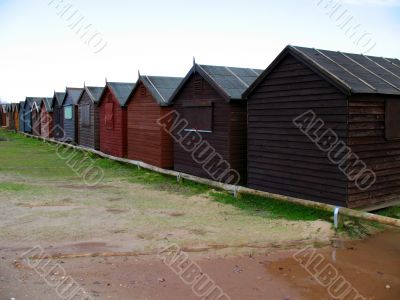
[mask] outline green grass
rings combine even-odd
[[[395,206],[387,208],[377,211],[378,212],[374,212],[379,215],[385,216],[393,218],[400,219],[400,206]]]
[[[100,167],[104,172],[105,176],[103,182],[119,180],[125,182],[150,186],[154,189],[191,196],[205,194],[209,196],[211,200],[223,205],[229,205],[237,208],[248,215],[269,219],[278,219],[312,221],[320,219],[332,222],[332,215],[327,212],[317,209],[263,197],[247,195],[242,195],[237,198],[227,192],[214,189],[208,186],[184,180],[179,184],[175,178],[139,168],[137,166],[129,165],[106,159],[101,158],[93,154],[74,150],[74,159],[79,161],[85,157],[89,157],[95,162],[95,166]],[[57,150],[65,149],[33,139],[27,138],[21,135],[0,130],[0,134],[6,141],[0,142],[0,172],[5,171],[13,173],[20,173],[26,176],[38,177],[58,180],[63,179],[67,182],[81,180],[81,178],[68,167],[65,160],[61,159],[57,155]],[[5,183],[0,189],[18,190],[21,186],[13,186]],[[391,216],[399,215],[398,207],[397,210],[384,212]],[[351,230],[357,231],[360,226],[351,223]]]
[[[8,182],[0,182],[0,191],[3,192],[15,192],[31,190],[33,187],[29,185],[16,183]]]

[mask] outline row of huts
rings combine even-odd
[[[66,88],[65,92],[55,92],[52,98],[26,98],[24,102],[1,106],[1,126],[44,137],[59,139],[102,151],[107,154],[145,162],[159,167],[208,178],[222,170],[222,161],[240,174],[240,183],[255,189],[353,208],[376,208],[390,205],[400,200],[400,60],[299,47],[287,46],[266,70],[203,65],[195,63],[185,78],[151,76],[139,75],[137,83],[106,82],[105,87]],[[170,123],[170,135],[160,124],[160,120],[174,115],[174,121]],[[208,146],[195,152],[189,146],[200,145],[199,139],[206,141]],[[185,126],[181,128],[177,118],[186,120]],[[213,156],[207,155],[207,150],[217,154]],[[209,162],[202,159],[213,157]]]

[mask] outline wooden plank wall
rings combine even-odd
[[[332,128],[346,142],[347,100],[345,96],[315,73],[289,54],[258,87],[248,99],[248,187],[274,193],[339,205],[346,206],[346,198],[347,180],[338,167],[330,162],[326,153],[322,151],[304,134],[293,124],[293,119],[310,109],[314,111],[316,115],[324,120],[326,129]]]
[[[126,157],[127,149],[127,138],[126,134],[127,130],[127,112],[126,108],[122,108],[118,102],[110,91],[108,87],[107,87],[100,105],[99,108],[100,114],[100,118],[99,122],[100,126],[100,151],[104,152],[104,153],[118,157]],[[113,129],[107,129],[105,125],[105,103],[114,103],[114,124]]]
[[[245,148],[245,134],[240,142],[239,139],[232,140],[231,134],[237,135],[244,131],[237,130],[237,128],[231,128],[232,123],[236,122],[239,115],[243,117],[243,114],[237,112],[239,107],[231,108],[231,104],[225,99],[221,97],[213,87],[204,80],[201,92],[195,92],[195,81],[201,79],[200,74],[195,74],[189,80],[177,96],[173,108],[182,116],[184,116],[183,104],[185,101],[198,100],[205,100],[212,101],[213,105],[213,128],[212,133],[201,133],[203,139],[209,142],[214,148],[227,162],[241,170],[245,169],[245,165],[241,165],[245,159],[244,150],[231,151],[231,146],[235,145],[237,146],[241,145]],[[206,178],[211,178],[204,170],[203,167],[194,161],[191,156],[191,153],[187,153],[178,143],[174,143],[174,170]],[[238,124],[243,125],[243,119],[240,119]],[[241,174],[241,178],[245,178],[244,174]],[[242,105],[243,111],[246,106]],[[232,113],[237,114],[231,117]],[[241,169],[238,165],[244,166]],[[243,155],[243,157],[238,156]]]
[[[57,100],[54,100],[53,110],[54,124],[54,138],[59,139],[63,138],[63,108],[59,106],[59,105]]]
[[[54,122],[53,113],[50,113],[46,112],[44,105],[45,104],[42,104],[41,111],[41,136],[45,138],[53,138],[53,134]]]
[[[360,159],[366,163],[367,167],[374,171],[377,176],[375,184],[365,191],[358,189],[354,182],[349,182],[349,208],[374,206],[396,199],[400,199],[400,141],[387,141],[385,138],[385,99],[388,99],[384,96],[362,95],[357,95],[349,98],[349,132],[348,143],[354,153],[358,155]]]
[[[98,136],[99,132],[98,127],[96,127],[95,121],[95,117],[96,109],[95,105],[90,98],[90,97],[85,90],[80,101],[78,110],[79,110],[78,116],[79,136],[79,144],[86,147],[94,149],[99,149],[99,143],[98,145],[99,138]],[[90,127],[83,126],[80,115],[81,115],[81,110],[83,105],[90,105]],[[98,115],[96,119],[98,120]]]
[[[164,114],[172,109],[168,107],[162,107],[156,102],[143,84],[142,82],[130,100],[128,107],[127,135],[128,151],[128,159],[137,160],[162,168],[169,169],[173,168],[173,142],[171,136],[165,133],[162,127],[157,124],[157,120]]]
[[[33,109],[32,114],[32,134],[37,136],[41,136],[41,127],[40,112],[35,109]]]

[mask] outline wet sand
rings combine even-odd
[[[206,252],[202,253],[189,253],[189,257],[201,267],[202,271],[215,281],[217,285],[233,299],[308,299],[321,299],[332,300],[327,287],[323,287],[302,266],[293,256],[299,250],[267,250],[265,255],[232,257],[219,257]],[[60,264],[73,279],[77,282],[95,299],[199,299],[188,286],[156,256],[125,256],[120,257],[95,257],[60,259],[51,260],[51,265]],[[315,254],[323,254],[325,264],[332,264],[343,277],[366,299],[376,299],[395,300],[400,299],[400,231],[387,231],[362,241],[334,241],[334,246],[318,249]],[[48,286],[36,272],[23,264],[15,263],[14,259],[19,255],[18,251],[0,250],[0,299],[58,299],[54,288]],[[352,299],[349,295],[345,300]]]

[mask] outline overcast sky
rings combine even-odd
[[[359,53],[376,44],[367,54],[371,55],[400,58],[400,0],[348,0],[336,1],[341,5],[333,15],[329,16],[328,0],[281,0],[277,1],[257,0],[179,0],[114,1],[76,0],[0,0],[0,98],[7,102],[23,101],[26,96],[52,96],[54,90],[64,91],[66,86],[81,87],[86,80],[86,85],[104,85],[105,80],[133,82],[137,79],[138,70],[147,75],[183,76],[189,71],[194,55],[198,63],[242,67],[265,68],[279,53],[288,44]],[[361,41],[339,26],[345,18],[336,20],[343,12],[358,28],[359,32],[367,33]],[[86,35],[81,37],[85,28],[77,35],[80,25],[89,26]],[[77,26],[72,25],[80,20]]]

